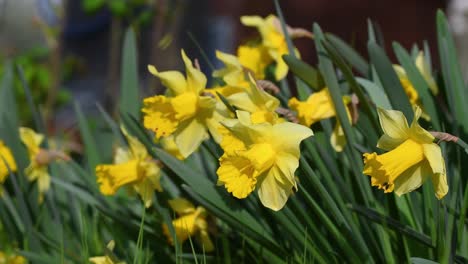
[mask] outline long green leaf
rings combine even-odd
[[[130,28],[126,31],[125,35],[122,53],[121,76],[120,86],[120,91],[119,108],[120,112],[128,113],[138,119],[140,115],[140,99],[138,74],[137,50],[134,30]]]

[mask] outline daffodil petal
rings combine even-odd
[[[208,234],[207,230],[201,229],[199,233],[199,237],[201,244],[202,242],[203,247],[206,252],[212,252],[214,249],[214,245]]]
[[[336,122],[336,124],[330,139],[330,142],[332,146],[336,152],[342,152],[346,144],[346,138],[343,130],[342,127],[339,122]]]
[[[187,81],[187,90],[197,94],[204,90],[206,86],[207,80],[204,74],[199,70],[194,67],[193,66],[192,62],[187,56],[184,51],[185,50],[181,50],[182,57],[185,64],[186,69]]]
[[[283,173],[275,165],[267,173],[264,177],[259,184],[258,193],[261,202],[264,206],[273,210],[277,211],[283,208],[292,192],[293,185],[289,184],[282,184],[275,179],[285,177],[277,174]]]
[[[395,148],[399,145],[404,142],[404,139],[398,138],[393,138],[386,134],[383,134],[380,138],[377,143],[377,147],[381,149],[389,151]]]
[[[439,200],[443,198],[448,192],[449,189],[447,181],[447,177],[445,173],[442,173],[438,174],[433,174],[432,177],[432,182],[435,190],[435,194],[436,196]]]
[[[174,133],[174,137],[176,144],[179,148],[179,150],[182,156],[187,157],[195,151],[196,151],[202,142],[204,140],[208,138],[208,134],[204,125],[200,123],[197,119],[191,119],[193,120],[188,120],[182,124],[180,128]]]
[[[424,161],[421,165],[417,165],[413,166],[400,175],[394,182],[394,192],[399,196],[405,194],[414,190],[420,187],[426,180],[428,176],[432,175],[431,170],[428,163]]]
[[[176,198],[168,201],[169,205],[176,213],[181,214],[186,214],[195,212],[195,206],[189,201],[183,198]]]
[[[286,184],[285,179],[287,183],[294,186],[298,185],[296,183],[295,176],[294,174],[299,165],[299,161],[298,158],[293,155],[286,153],[277,154],[276,165],[282,173],[274,176],[282,176],[278,178],[275,179],[278,181],[284,184]]]
[[[409,137],[408,133],[409,127],[406,119],[403,113],[399,111],[391,110],[386,110],[378,107],[378,113],[381,126],[385,134],[394,139],[397,139],[403,141]]]
[[[288,66],[284,61],[280,55],[279,57],[276,61],[277,63],[275,71],[275,78],[277,81],[281,80],[286,77],[286,76],[288,72]]]
[[[444,159],[442,155],[441,149],[437,144],[431,143],[433,144],[423,144],[424,155],[428,161],[433,172],[434,173],[445,174],[445,163]]]
[[[173,93],[176,95],[180,94],[185,92],[186,86],[186,81],[184,76],[180,72],[176,71],[172,71],[158,72],[156,68],[152,65],[148,65],[148,68],[149,72],[160,79],[161,83]]]
[[[417,57],[415,61],[415,64],[421,74],[427,83],[430,89],[434,95],[438,95],[438,87],[431,73],[429,65],[425,59],[424,55],[423,51],[419,52]]]
[[[246,26],[253,26],[257,27],[262,25],[264,23],[264,19],[262,17],[258,16],[241,16],[241,18],[240,19],[242,24]]]
[[[421,127],[418,122],[419,119],[422,114],[422,109],[416,106],[414,109],[414,118],[411,125],[410,130],[411,137],[415,139],[419,142],[425,144],[429,144],[433,142],[434,138],[429,132]]]
[[[285,123],[280,123],[273,126],[272,135],[273,138],[281,139],[281,141],[277,143],[280,144],[278,147],[286,152],[291,154],[298,158],[300,154],[300,142],[305,139],[314,135],[311,129],[302,125],[297,124],[289,122],[283,122]]]
[[[399,79],[406,78],[407,78],[407,76],[406,72],[403,67],[402,67],[399,65],[393,65],[393,69],[394,69]]]

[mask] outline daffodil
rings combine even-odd
[[[318,121],[336,116],[335,108],[333,102],[329,93],[328,88],[325,88],[310,95],[306,101],[300,101],[294,97],[289,100],[288,105],[292,110],[296,112],[299,120],[299,123],[309,127]],[[330,141],[336,152],[340,152],[342,151],[346,143],[343,130],[339,122],[337,121],[331,137]],[[343,96],[343,102],[347,105],[351,101],[349,96]],[[348,120],[350,120],[350,114],[348,110]]]
[[[0,264],[23,264],[27,263],[26,259],[22,256],[14,254],[7,254],[4,252],[0,251]]]
[[[237,56],[241,65],[246,68],[258,79],[265,79],[265,71],[268,65],[274,61],[269,54],[267,48],[262,45],[257,45],[253,46],[247,45],[240,45],[237,50]]]
[[[239,60],[236,56],[218,51],[216,51],[216,57],[220,60],[225,64],[224,68],[217,70],[213,72],[213,77],[223,78],[222,79],[227,85],[231,87],[235,87],[239,88],[239,92],[242,92],[244,89],[241,88],[249,89],[250,87],[248,80],[247,80],[245,71]]]
[[[98,256],[89,258],[89,261],[94,264],[126,264],[126,262],[122,261],[118,261],[114,255],[112,253],[113,249],[114,251],[115,244],[114,240],[111,240],[107,245],[108,254],[107,254],[103,256]]]
[[[401,84],[405,92],[408,97],[411,104],[421,107],[420,101],[419,99],[419,95],[417,91],[409,79],[407,74],[404,68],[399,65],[392,65],[399,78]],[[426,82],[431,91],[434,95],[438,95],[438,87],[430,71],[429,65],[425,59],[423,52],[420,52],[415,60],[415,64],[420,73]],[[428,116],[424,116],[424,112],[423,114],[424,118],[428,119]]]
[[[227,97],[228,102],[238,109],[244,111],[251,113],[252,123],[259,123],[266,122],[273,123],[279,122],[283,121],[280,119],[275,111],[279,107],[280,103],[278,99],[259,88],[256,84],[255,80],[249,74],[249,81],[250,89],[246,90],[242,93],[237,93]]]
[[[378,109],[378,113],[382,129],[385,133],[378,141],[377,147],[387,151],[386,153],[379,155],[375,153],[364,153],[364,168],[363,173],[370,176],[372,185],[384,190],[386,193],[394,191],[398,196],[413,191],[422,185],[428,177],[431,177],[435,192],[436,197],[439,199],[443,198],[448,192],[448,187],[446,175],[445,162],[440,147],[433,142],[435,138],[418,124],[418,120],[421,115],[421,109],[415,106],[415,115],[411,126],[409,126],[405,117],[401,111]]]
[[[14,172],[17,170],[17,166],[12,154],[9,148],[0,140],[0,184],[2,184],[10,173],[10,172]]]
[[[39,199],[40,203],[42,201],[44,193],[48,191],[50,187],[50,175],[48,169],[48,165],[52,162],[56,160],[68,160],[70,159],[67,155],[60,151],[52,150],[48,150],[41,148],[41,145],[44,140],[44,135],[37,133],[33,130],[25,127],[20,127],[20,137],[23,143],[26,147],[28,151],[30,162],[29,166],[25,170],[26,175],[30,181],[37,181],[38,185],[38,189],[40,194]]]
[[[313,135],[311,129],[295,123],[285,122],[273,124],[266,122],[255,124],[251,121],[251,114],[244,111],[237,111],[238,120],[231,120],[223,123],[229,132],[224,135],[221,145],[225,153],[220,159],[220,166],[217,171],[219,185],[224,185],[228,192],[232,193],[234,197],[241,199],[246,197],[257,188],[260,200],[264,206],[276,211],[284,206],[293,190],[297,185],[294,173],[299,164],[300,148],[300,142],[306,138]]]
[[[262,52],[266,51],[270,58],[265,61],[264,64],[269,64],[268,60],[276,61],[275,78],[277,80],[281,80],[287,75],[288,67],[282,58],[282,55],[288,54],[288,48],[285,37],[285,34],[282,29],[279,19],[275,15],[270,15],[265,18],[258,16],[241,16],[241,23],[246,26],[256,27],[260,34],[262,39],[262,43],[260,48],[254,52],[260,54],[255,57],[265,57]],[[305,37],[303,36],[312,37],[311,33],[302,29],[294,29],[287,26],[287,32],[292,38],[297,37]],[[260,76],[256,77],[260,79]]]
[[[205,88],[207,80],[201,71],[195,68],[190,60],[182,50],[182,57],[185,64],[187,79],[180,72],[174,71],[160,72],[152,65],[148,66],[149,71],[161,80],[162,84],[168,88],[166,95],[158,95],[144,99],[144,105],[142,111],[144,115],[144,126],[154,132],[157,140],[165,137],[172,136],[176,145],[179,150],[181,155],[185,158],[195,151],[203,141],[209,137],[208,130],[218,142],[220,140],[218,130],[219,121],[223,119],[223,107],[222,103],[218,103],[215,98],[206,94]]]
[[[131,186],[140,196],[147,208],[152,205],[152,197],[155,190],[162,191],[160,183],[160,168],[158,164],[149,154],[143,144],[134,137],[129,135],[125,132],[129,147],[125,148],[119,147],[116,152],[113,165],[97,165],[96,170],[97,180],[99,184],[100,190],[104,195],[114,195],[122,186]]]
[[[196,237],[202,244],[205,251],[210,252],[214,250],[214,246],[209,236],[208,232],[207,211],[201,206],[196,207],[186,199],[178,198],[169,201],[170,206],[177,214],[179,217],[171,222],[175,230],[177,242],[181,244],[189,238]],[[172,245],[174,243],[174,239],[170,234],[168,226],[164,224],[163,227],[163,231]]]

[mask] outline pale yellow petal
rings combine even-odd
[[[207,230],[202,229],[199,233],[199,237],[200,241],[203,246],[205,252],[212,252],[214,249],[214,245],[207,231]]]
[[[438,95],[438,87],[431,73],[430,68],[428,63],[425,59],[424,54],[422,51],[420,51],[415,61],[416,66],[423,77],[427,83],[431,91],[434,95]]]
[[[187,157],[197,150],[200,145],[204,140],[208,139],[209,136],[204,125],[200,123],[197,119],[191,119],[193,120],[188,120],[182,124],[178,130],[174,133],[174,137],[176,145],[177,145],[182,156],[186,158]]]
[[[423,162],[420,164],[418,164],[411,167],[404,172],[395,180],[394,185],[394,192],[399,196],[410,192],[418,188],[425,182],[428,177],[432,175],[431,170],[427,162]]]
[[[296,185],[295,172],[299,165],[299,159],[295,156],[291,154],[283,152],[284,153],[278,153],[275,164],[281,172],[281,174],[274,175],[279,177],[275,179],[283,184],[288,184],[292,185],[296,187]]]
[[[180,72],[176,71],[172,71],[158,72],[156,68],[152,65],[148,65],[148,69],[150,73],[159,78],[164,87],[168,88],[174,95],[183,94],[186,90],[187,84],[184,76]]]
[[[188,58],[184,51],[185,50],[181,50],[181,54],[186,68],[187,82],[187,90],[192,92],[198,94],[206,88],[206,86],[207,80],[205,75],[199,70],[194,67],[191,60]]]
[[[283,122],[273,126],[271,138],[275,141],[270,142],[277,145],[278,149],[291,154],[298,158],[300,154],[300,148],[299,148],[301,141],[313,135],[313,133],[311,129],[302,125],[297,124],[289,122]]]
[[[409,134],[409,127],[406,118],[402,112],[393,110],[386,110],[378,107],[378,113],[380,122],[383,132],[393,139],[400,140],[402,141],[408,138]]]
[[[265,23],[263,18],[259,16],[241,16],[241,18],[240,19],[242,24],[246,26],[250,26],[257,27],[262,25]]]
[[[383,134],[380,138],[377,143],[377,147],[381,149],[389,151],[395,148],[399,145],[403,143],[405,140],[406,139],[398,138],[393,138],[386,134]]]
[[[277,211],[283,208],[292,192],[293,187],[294,186],[288,183],[284,184],[276,180],[278,178],[283,178],[282,173],[275,165],[266,175],[262,177],[262,179],[259,183],[258,190],[258,194],[261,202],[264,206],[273,210]]]
[[[419,118],[421,117],[422,111],[418,106],[414,106],[414,116],[410,129],[410,136],[415,140],[423,144],[429,144],[433,142],[434,138],[429,132],[421,127],[418,122]]]
[[[12,154],[9,148],[0,140],[0,184],[4,182],[6,178],[10,173],[11,172],[16,172],[17,168],[17,166]]]
[[[346,138],[342,127],[338,121],[337,121],[334,129],[330,139],[330,142],[332,146],[336,152],[342,152],[346,144]]]
[[[423,144],[423,148],[425,157],[429,163],[430,167],[435,174],[445,174],[445,163],[444,158],[442,154],[441,149],[437,144],[433,143],[431,144]]]
[[[448,192],[449,189],[447,181],[447,177],[445,173],[441,173],[439,174],[433,174],[431,179],[435,190],[435,194],[436,196],[439,200],[443,198]]]
[[[284,61],[280,55],[279,57],[276,61],[275,78],[277,81],[281,80],[286,77],[289,69],[287,64]]]
[[[20,136],[22,141],[26,146],[27,147],[30,154],[31,155],[36,155],[39,151],[40,145],[44,139],[44,135],[36,133],[35,131],[29,128],[25,127],[20,127]]]
[[[405,72],[404,68],[399,65],[393,65],[393,69],[394,69],[396,73],[400,80],[401,79],[406,79],[407,77],[406,70]]]
[[[168,201],[170,207],[177,213],[181,215],[185,214],[192,213],[195,211],[195,207],[194,206],[191,202],[186,199],[182,198],[176,198]]]

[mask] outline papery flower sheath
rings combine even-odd
[[[153,195],[155,190],[162,191],[160,183],[160,177],[161,177],[159,164],[150,156],[143,144],[134,137],[124,133],[128,142],[128,148],[119,147],[116,151],[113,165],[98,165],[95,169],[100,190],[105,195],[114,195],[122,186],[131,186],[135,192],[139,194],[146,207],[151,207]]]
[[[207,211],[201,206],[196,207],[186,199],[178,198],[177,199],[169,200],[170,207],[175,211],[178,216],[179,217],[171,222],[175,230],[177,242],[181,244],[189,238],[196,237],[198,241],[202,244],[206,252],[210,252],[214,250],[214,246],[209,236],[208,232]],[[167,225],[163,224],[163,231],[171,244],[174,244],[174,239],[170,233]]]
[[[220,166],[217,171],[219,185],[224,185],[228,192],[232,193],[234,197],[241,199],[246,197],[257,188],[260,200],[264,206],[276,211],[280,210],[284,206],[293,190],[297,185],[294,173],[299,164],[300,149],[299,145],[302,140],[313,135],[312,130],[304,126],[288,122],[273,124],[266,122],[254,124],[249,113],[244,111],[237,111],[238,119],[223,122],[228,132],[224,134],[221,146],[225,153],[220,159]]]
[[[164,137],[173,136],[174,141],[181,155],[185,158],[195,151],[205,139],[209,138],[208,129],[215,140],[220,141],[218,130],[219,121],[223,119],[225,106],[214,98],[206,93],[205,87],[207,80],[201,71],[195,68],[190,60],[182,50],[182,56],[186,69],[186,79],[180,72],[174,71],[159,72],[153,65],[148,66],[149,71],[155,76],[159,78],[164,86],[168,88],[166,95],[158,95],[144,99],[142,111],[144,115],[144,126],[154,132],[157,140]]]
[[[439,199],[443,198],[448,192],[448,187],[446,175],[445,162],[440,148],[437,144],[433,143],[434,137],[417,123],[421,115],[421,109],[415,106],[415,114],[411,126],[409,126],[405,117],[401,111],[378,109],[379,118],[384,134],[378,141],[377,147],[387,151],[386,153],[379,155],[375,153],[364,153],[364,168],[363,173],[370,176],[372,185],[384,190],[386,193],[394,191],[398,196],[412,191],[420,187],[430,176],[434,186],[436,197]]]
[[[16,172],[17,168],[17,166],[10,149],[0,140],[0,184],[2,184],[11,172]]]
[[[299,120],[299,123],[309,127],[320,120],[327,119],[336,116],[335,108],[327,87],[321,90],[310,95],[306,101],[300,101],[294,97],[289,100],[288,105],[292,110],[296,112]],[[346,141],[343,130],[340,123],[337,121],[330,139],[331,144],[336,151],[339,152],[343,151]],[[343,101],[345,105],[351,102],[350,96],[343,96]],[[347,111],[349,121],[351,121],[350,113]]]

